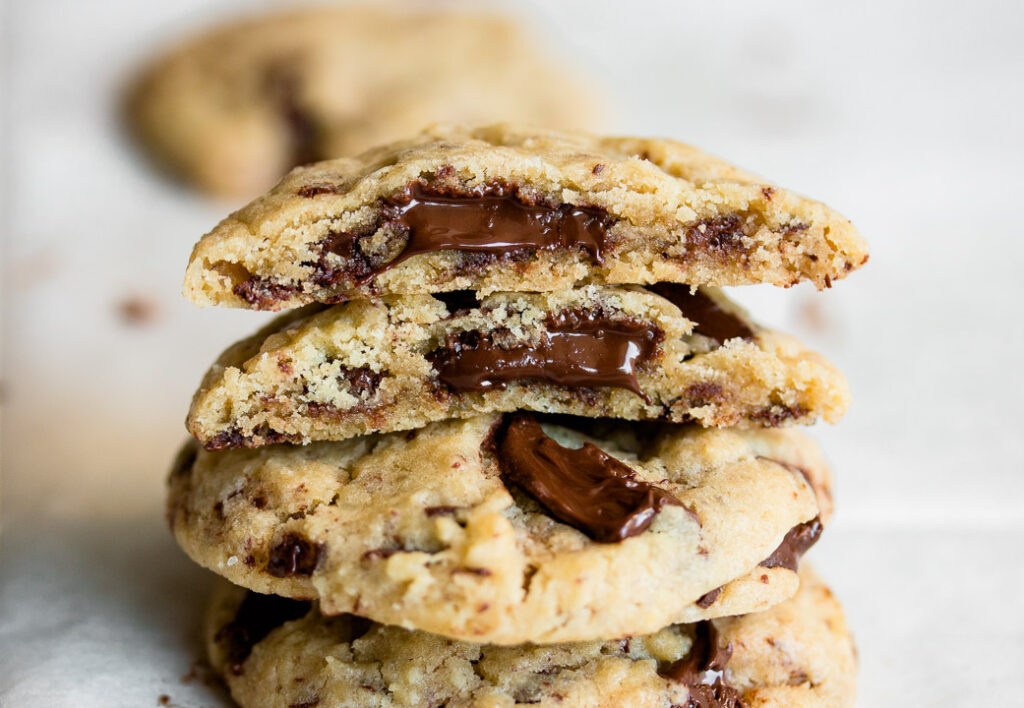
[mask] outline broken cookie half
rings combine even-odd
[[[275,310],[389,294],[425,294],[465,289],[480,291],[556,291],[588,284],[647,284],[665,282],[720,286],[765,283],[786,286],[807,280],[822,288],[868,261],[867,246],[847,219],[822,204],[781,189],[690,146],[669,140],[607,137],[496,125],[481,128],[437,127],[408,140],[368,151],[355,158],[329,161],[294,170],[271,191],[225,219],[196,245],[187,269],[183,292],[196,304]]]
[[[521,410],[640,420],[696,422],[704,426],[775,426],[823,419],[834,422],[845,412],[849,396],[846,381],[836,368],[789,336],[761,328],[716,290],[662,284],[653,291],[637,287],[587,287],[554,293],[496,293],[478,300],[474,292],[389,297],[294,311],[226,351],[206,375],[193,400],[187,423],[190,432],[209,449],[321,440],[338,440],[368,433],[413,429],[429,422],[493,412]]]

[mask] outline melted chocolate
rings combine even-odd
[[[449,249],[476,251],[502,255],[523,249],[542,250],[583,248],[598,264],[603,262],[606,232],[610,224],[609,216],[601,209],[564,204],[556,206],[526,203],[501,189],[495,194],[450,196],[432,193],[417,184],[395,201],[396,212],[391,221],[408,229],[408,241],[401,255],[388,265],[393,265],[415,255]]]
[[[477,258],[482,263],[494,257],[528,257],[537,250],[545,250],[582,248],[598,263],[603,262],[607,229],[613,220],[601,209],[568,205],[551,206],[525,202],[509,189],[496,184],[473,194],[444,194],[428,191],[423,185],[416,183],[383,204],[381,221],[368,232],[338,232],[330,234],[323,242],[323,253],[317,263],[309,263],[314,267],[313,281],[321,287],[332,287],[347,277],[361,283],[415,255],[443,250],[460,250],[471,261]],[[399,252],[369,254],[360,247],[360,240],[379,230],[392,234],[405,234],[405,242]],[[329,264],[326,257],[330,254],[338,255],[347,262],[341,269]]]
[[[666,505],[682,505],[671,493],[636,478],[636,472],[589,442],[579,449],[565,448],[546,435],[538,422],[530,415],[518,414],[511,417],[505,429],[498,434],[496,447],[501,467],[505,474],[534,498],[557,519],[580,530],[592,539],[601,543],[617,542],[641,533],[649,527],[657,513]]]
[[[725,310],[701,290],[691,293],[690,286],[676,283],[658,283],[647,288],[676,305],[685,317],[695,323],[694,332],[722,342],[735,337],[750,338],[755,334],[752,328],[739,317]]]
[[[468,332],[449,337],[445,347],[432,355],[439,379],[456,391],[482,391],[505,388],[509,381],[538,380],[575,388],[607,386],[625,388],[646,398],[636,378],[636,367],[653,356],[663,335],[660,330],[652,325],[628,320],[617,321],[588,312],[567,312],[553,318],[537,344],[500,348],[491,337],[477,332]]]
[[[740,708],[745,705],[739,692],[725,683],[723,672],[732,652],[731,645],[719,647],[716,627],[710,621],[703,621],[695,624],[693,642],[687,656],[659,670],[660,674],[670,680],[684,683],[687,687],[689,694],[685,708]],[[714,675],[709,678],[708,671]]]
[[[297,575],[311,575],[318,565],[323,547],[319,544],[314,544],[308,540],[296,534],[288,533],[283,536],[279,542],[270,549],[266,569],[269,574],[275,577],[291,577]]]
[[[783,567],[796,572],[800,559],[804,553],[816,543],[822,532],[823,527],[818,517],[810,521],[797,525],[788,532],[781,543],[772,554],[759,565],[768,568]]]
[[[233,620],[219,629],[215,636],[215,641],[223,646],[226,652],[228,670],[237,675],[242,673],[244,663],[254,647],[272,631],[286,622],[302,617],[309,612],[312,605],[308,602],[249,592],[239,607]]]

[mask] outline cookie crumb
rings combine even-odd
[[[155,301],[146,297],[135,295],[131,295],[120,300],[117,305],[117,312],[123,324],[132,327],[139,327],[151,325],[159,319],[160,311]]]

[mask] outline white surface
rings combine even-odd
[[[844,367],[854,387],[855,405],[841,425],[818,432],[837,468],[839,516],[811,557],[845,602],[861,648],[861,706],[1020,705],[1024,700],[1024,567],[1024,403],[1020,211],[1024,154],[1020,117],[1024,104],[1024,13],[1011,2],[936,3],[701,2],[531,2],[514,7],[606,86],[621,131],[671,135],[702,145],[778,182],[823,199],[852,217],[873,246],[870,266],[828,292],[751,288],[738,293],[761,319],[792,330]],[[162,482],[193,387],[217,351],[264,319],[258,314],[190,308],[177,294],[189,247],[232,206],[207,202],[155,177],[120,137],[115,120],[116,91],[138,61],[172,34],[234,10],[240,3],[37,0],[9,4],[5,25],[4,296],[3,533],[0,546],[0,706],[146,706],[167,693],[175,706],[221,705],[201,682],[180,682],[199,653],[194,640],[208,579],[177,551],[162,522]],[[160,313],[151,326],[126,327],[117,315],[117,303],[134,293],[153,298]]]

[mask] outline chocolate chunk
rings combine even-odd
[[[445,516],[454,515],[455,513],[460,507],[448,505],[443,505],[439,506],[430,506],[425,508],[424,511],[425,515],[429,518],[440,516]]]
[[[272,595],[265,595],[249,592],[239,607],[233,620],[219,629],[215,635],[215,641],[223,647],[226,653],[228,670],[237,675],[242,674],[244,662],[250,654],[253,647],[275,629],[288,621],[300,618],[307,614],[311,608],[311,603],[293,600]]]
[[[666,504],[683,506],[671,493],[636,478],[636,472],[589,442],[578,449],[565,448],[546,435],[534,416],[517,414],[509,417],[507,426],[498,434],[496,448],[500,465],[505,475],[521,487],[557,519],[579,530],[597,542],[616,542],[643,533]]]
[[[802,418],[808,414],[809,410],[802,406],[788,406],[780,404],[774,404],[753,413],[749,417],[760,424],[772,427],[778,427],[791,420]]]
[[[480,266],[495,258],[528,259],[538,250],[582,248],[598,263],[603,262],[607,231],[613,220],[606,212],[595,207],[540,204],[520,193],[517,189],[498,184],[482,186],[471,193],[461,193],[417,182],[383,203],[379,222],[359,232],[334,232],[322,242],[318,262],[303,264],[313,267],[312,281],[321,288],[330,288],[345,280],[361,283],[415,255],[444,250],[460,250],[468,266]],[[382,252],[367,253],[361,246],[363,240],[379,230],[395,239],[404,236],[404,244],[387,243]],[[346,263],[339,267],[330,255],[339,256]]]
[[[291,577],[297,575],[311,575],[319,563],[323,545],[313,543],[297,534],[287,533],[270,550],[266,569],[269,574],[275,577]]]
[[[701,290],[691,293],[690,286],[676,283],[658,283],[647,288],[676,305],[685,317],[695,323],[694,332],[722,342],[737,337],[748,339],[754,335],[753,329],[738,316],[725,310]]]
[[[758,565],[768,568],[783,567],[793,571],[797,570],[800,558],[816,543],[822,532],[823,528],[820,518],[816,518],[810,521],[797,525],[787,533],[782,542],[770,556]]]
[[[344,369],[341,372],[341,376],[345,379],[356,394],[371,394],[376,391],[383,374],[375,371],[367,367],[358,367],[360,368]]]
[[[254,275],[234,285],[232,291],[235,295],[261,310],[274,309],[276,303],[289,298],[296,292],[296,288],[276,283],[270,279]]]
[[[742,708],[744,703],[739,692],[725,683],[723,671],[732,653],[731,645],[719,647],[717,631],[713,623],[705,620],[694,625],[693,643],[687,656],[659,669],[659,673],[667,679],[683,683],[687,686],[689,696],[684,708]]]
[[[565,204],[554,206],[539,204],[526,204],[505,188],[493,185],[485,190],[490,193],[467,195],[444,195],[428,190],[417,184],[393,201],[397,209],[392,221],[408,229],[408,241],[401,255],[391,265],[418,254],[450,249],[488,252],[501,255],[521,249],[542,250],[583,248],[598,263],[602,264],[607,230],[612,221],[605,211],[597,208]]]
[[[687,229],[687,242],[696,250],[703,249],[721,251],[734,250],[742,248],[742,240],[746,235],[744,228],[744,218],[738,214],[728,214],[703,220]]]
[[[548,321],[548,329],[536,344],[502,348],[495,343],[492,333],[466,332],[450,336],[445,347],[431,354],[431,359],[438,371],[438,378],[455,391],[482,391],[505,388],[509,381],[538,380],[574,388],[618,386],[644,396],[636,377],[636,367],[654,356],[663,337],[661,330],[653,325],[632,320],[616,320],[590,312],[571,311],[559,314]]]

